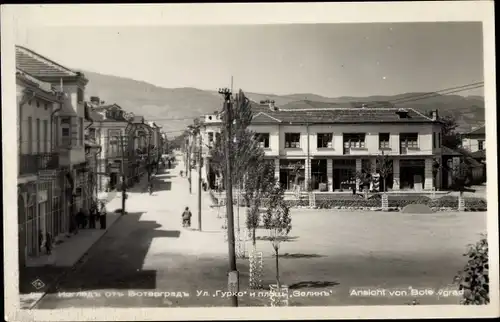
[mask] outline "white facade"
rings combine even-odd
[[[327,174],[328,191],[333,191],[334,172],[336,160],[348,159],[352,160],[355,171],[362,171],[362,162],[370,163],[370,168],[375,170],[376,164],[376,157],[382,154],[389,155],[393,162],[392,181],[392,189],[399,190],[407,183],[402,180],[408,169],[411,169],[411,160],[418,160],[416,167],[421,167],[420,176],[422,181],[412,185],[414,189],[432,190],[435,185],[439,185],[439,179],[434,182],[432,172],[433,162],[441,159],[441,146],[442,136],[440,123],[425,122],[421,123],[389,123],[371,124],[367,123],[351,124],[297,124],[291,125],[279,122],[273,123],[268,124],[252,124],[249,129],[266,137],[262,142],[266,157],[274,159],[276,166],[276,176],[280,175],[280,162],[287,160],[303,160],[305,180],[311,179],[312,173],[311,166],[312,160],[326,160],[325,170]],[[211,145],[220,131],[222,120],[218,115],[208,115],[203,118],[202,136],[204,157],[208,156],[208,149],[205,145]],[[362,134],[361,144],[355,145],[346,148],[344,138],[354,133]],[[297,143],[287,143],[285,138],[297,136]],[[321,145],[320,137],[330,139]],[[403,137],[406,142],[402,143]],[[410,137],[412,142],[408,143]]]

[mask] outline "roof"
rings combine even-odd
[[[270,123],[274,123],[278,121],[281,123],[319,123],[317,124],[326,123],[435,123],[436,121],[411,108],[406,108],[405,111],[408,117],[402,119],[397,112],[401,110],[397,108],[368,108],[352,107],[352,103],[343,103],[339,104],[305,101],[293,102],[293,109],[285,108],[292,105],[287,104],[283,107],[276,110],[271,110],[268,105],[252,104],[252,111],[255,117],[259,116],[258,121],[261,122],[265,121],[262,114],[268,117]],[[319,108],[316,106],[330,106],[323,108]]]
[[[485,126],[483,126],[485,125],[481,126],[467,133],[465,133],[465,136],[474,135],[485,135]]]
[[[16,77],[21,80],[26,84],[26,88],[41,94],[45,99],[50,101],[57,102],[61,102],[63,93],[56,90],[51,84],[38,79],[35,77],[17,68],[16,73]]]
[[[458,147],[456,150],[463,155],[466,162],[470,165],[474,167],[478,167],[483,165],[480,162],[476,161],[474,157],[473,158],[473,153],[463,148]]]
[[[21,46],[16,46],[16,67],[36,77],[70,77],[83,76],[81,73],[74,71],[59,64],[31,50]]]
[[[478,151],[477,151],[470,153],[470,157],[474,158],[475,159],[485,159],[486,157],[486,150],[480,150]]]
[[[442,146],[441,151],[442,149],[442,154],[446,156],[463,156],[463,154],[457,151],[452,149],[445,146]]]

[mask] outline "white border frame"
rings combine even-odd
[[[487,148],[488,237],[490,244],[490,258],[491,304],[487,306],[420,306],[318,307],[258,308],[251,307],[229,308],[107,309],[103,308],[19,311],[17,255],[17,228],[16,203],[4,203],[4,228],[4,241],[5,247],[4,264],[6,280],[15,282],[5,285],[7,319],[14,320],[68,321],[81,320],[165,320],[248,319],[261,319],[382,318],[398,318],[491,317],[499,315],[498,260],[498,235],[497,168],[496,125],[494,13],[493,1],[455,1],[443,2],[434,1],[430,2],[356,3],[299,3],[191,4],[155,5],[146,4],[66,5],[5,5],[1,6],[2,112],[2,120],[16,120],[15,85],[15,75],[14,28],[26,29],[41,26],[82,26],[89,25],[112,26],[121,25],[134,26],[157,25],[232,25],[243,24],[388,22],[483,21],[485,101],[486,112]],[[17,163],[3,162],[4,200],[16,200]],[[17,150],[13,144],[2,144],[4,160],[16,159]],[[14,122],[3,122],[2,133],[4,138],[14,137],[15,129]]]

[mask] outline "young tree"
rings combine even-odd
[[[291,230],[292,226],[291,221],[291,215],[289,206],[285,203],[284,196],[284,190],[278,186],[274,186],[269,197],[269,204],[266,212],[264,216],[264,226],[269,231],[271,244],[275,252],[276,266],[276,278],[278,291],[281,291],[281,284],[279,270],[279,249],[280,243],[284,240]]]
[[[387,155],[382,152],[382,154],[377,156],[376,163],[377,161],[377,167],[378,173],[379,173],[383,183],[383,189],[382,193],[387,191],[387,179],[389,175],[393,172],[393,164],[392,160],[390,160],[388,155]]]
[[[247,206],[247,227],[252,233],[252,241],[255,249],[256,244],[256,229],[258,228],[260,220],[260,211],[263,201],[268,198],[270,193],[276,184],[276,179],[274,175],[274,163],[267,162],[262,159],[262,162],[256,163],[249,167],[248,170],[245,182],[245,191],[244,195]]]

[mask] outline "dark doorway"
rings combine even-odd
[[[404,190],[405,189],[415,189],[416,187],[421,185],[422,189],[424,184],[425,178],[425,160],[400,160],[400,189]]]
[[[327,183],[328,185],[327,170],[327,160],[325,159],[312,159],[311,162],[311,179],[312,189],[317,191],[320,187],[320,185],[324,188],[328,189]]]

